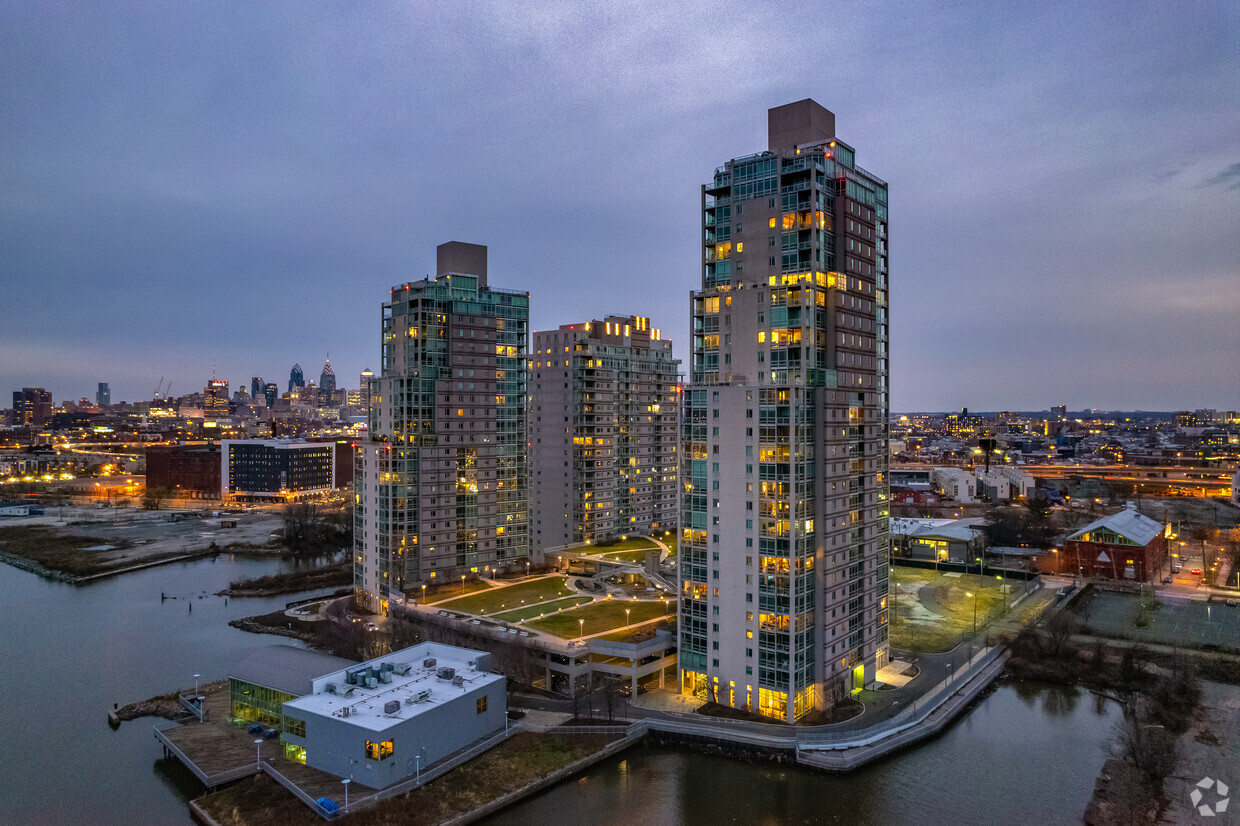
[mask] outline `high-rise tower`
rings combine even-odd
[[[394,287],[382,310],[382,366],[380,376],[370,382],[369,441],[360,445],[356,475],[355,588],[359,600],[381,612],[418,582],[454,582],[463,576],[515,566],[528,558],[526,397],[529,294],[488,287],[486,246],[452,242],[437,247],[437,277]]]
[[[305,382],[303,372],[299,363],[295,363],[290,372],[287,392],[292,393],[294,388],[305,388]]]
[[[328,358],[320,374],[319,389],[320,393],[331,394],[335,392],[336,388],[336,377],[329,358]]]
[[[642,316],[610,316],[606,318],[533,333],[533,371],[530,394],[533,542],[537,550],[640,534],[662,533],[675,528],[678,504],[676,484],[679,361],[673,358],[672,344]]]
[[[683,419],[680,643],[681,691],[792,722],[814,708],[824,709],[871,681],[889,657],[887,617],[888,456],[887,184],[854,163],[854,150],[835,135],[835,115],[809,99],[768,110],[769,150],[725,162],[702,190],[704,259],[701,290],[692,294],[693,356]]]

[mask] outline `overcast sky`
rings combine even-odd
[[[96,381],[110,381],[113,400],[150,398],[161,375],[177,394],[203,388],[213,364],[235,386],[258,374],[284,388],[294,361],[315,379],[329,351],[341,386],[355,387],[362,368],[378,369],[380,306],[392,285],[433,272],[435,245],[456,239],[489,245],[491,284],[530,291],[535,330],[612,314],[648,314],[688,361],[688,292],[700,283],[700,187],[726,159],[766,149],[766,108],[811,96],[837,114],[837,135],[857,148],[857,162],[890,182],[892,410],[1098,408],[1240,408],[1240,2],[853,3],[552,3],[65,2],[0,3],[0,390],[45,385],[59,400],[94,394]]]

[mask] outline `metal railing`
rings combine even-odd
[[[160,729],[153,727],[155,737],[195,775],[203,784],[209,788],[259,772],[257,761],[229,770],[211,775],[207,774],[163,733]]]

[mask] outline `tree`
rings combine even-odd
[[[289,503],[283,508],[282,515],[284,530],[284,545],[295,551],[311,550],[317,543],[320,530],[320,518],[317,506],[311,503]]]
[[[1218,531],[1216,527],[1202,523],[1194,523],[1189,528],[1188,535],[1192,541],[1200,542],[1202,551],[1203,560],[1203,564],[1208,564],[1206,546],[1206,542],[1214,538]]]
[[[1060,655],[1064,650],[1071,637],[1076,633],[1078,627],[1076,619],[1071,613],[1065,610],[1061,610],[1054,614],[1047,623],[1046,630],[1052,653],[1056,656]]]
[[[1134,711],[1126,714],[1118,725],[1117,737],[1125,758],[1139,770],[1152,788],[1161,788],[1163,780],[1175,767],[1177,752],[1176,736],[1162,725],[1150,722],[1147,714]]]
[[[162,506],[171,496],[171,492],[168,488],[160,487],[148,487],[143,494],[142,501],[143,507],[148,510],[160,510]]]

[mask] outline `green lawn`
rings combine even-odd
[[[525,622],[528,627],[568,639],[576,638],[580,632],[580,620],[584,620],[584,632],[587,636],[601,633],[624,627],[626,623],[625,608],[630,609],[629,624],[635,624],[667,616],[674,616],[674,606],[666,605],[661,601],[649,602],[606,600],[561,612],[551,616]]]
[[[644,563],[645,556],[649,551],[658,549],[652,548],[647,548],[643,550],[634,550],[603,554],[604,559],[637,563]]]
[[[566,552],[570,552],[594,555],[609,555],[614,552],[657,548],[658,544],[645,537],[630,537],[613,542],[582,545],[567,549]]]
[[[493,588],[484,592],[444,602],[442,607],[456,611],[473,614],[491,614],[507,609],[514,609],[533,604],[572,595],[574,592],[565,586],[565,576],[552,576],[539,579],[530,580],[511,586]]]
[[[463,592],[461,582],[429,586],[426,590],[426,596],[424,600],[421,587],[407,590],[406,597],[418,600],[419,604],[430,604],[460,597],[464,594],[471,594],[490,589],[492,584],[482,580],[465,580]]]
[[[575,596],[547,602],[540,603],[515,610],[492,615],[491,617],[505,622],[514,623],[562,610],[593,601],[593,597],[583,596]]]
[[[977,629],[980,633],[992,615],[1002,615],[1004,597],[999,581],[992,576],[963,575],[958,577],[943,576],[931,570],[891,566],[892,588],[889,603],[891,618],[890,638],[893,647],[931,653],[950,651],[974,630],[975,605]],[[1009,599],[1014,599],[1019,592],[1019,586],[1015,585]]]

